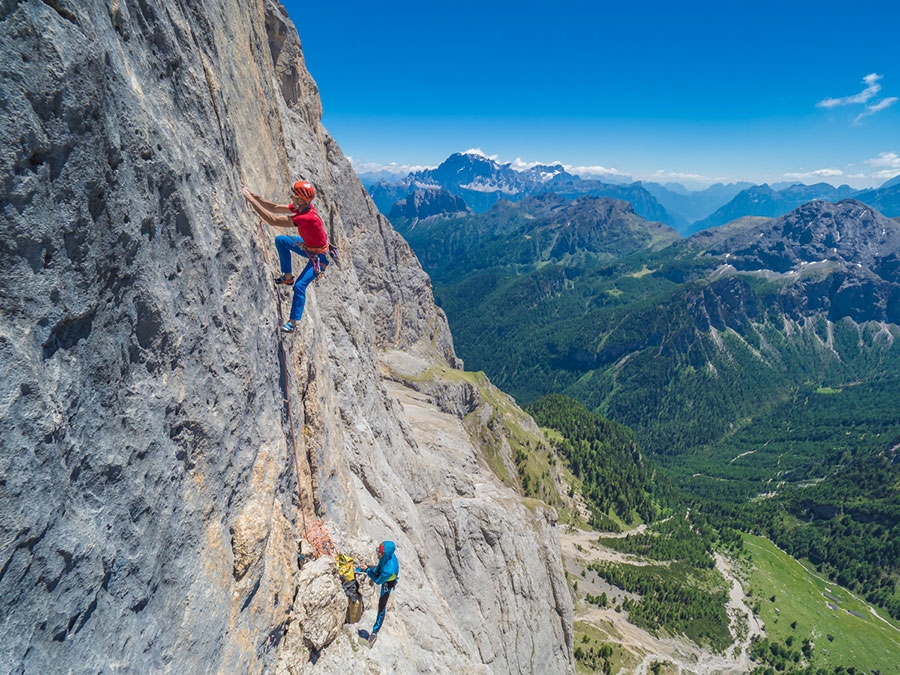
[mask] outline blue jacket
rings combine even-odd
[[[364,571],[375,584],[382,584],[397,579],[399,575],[399,563],[394,553],[396,548],[394,542],[390,541],[383,541],[384,553],[376,567],[369,566]]]

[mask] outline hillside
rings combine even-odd
[[[563,574],[555,509],[522,494],[515,453],[548,455],[547,444],[531,420],[484,378],[462,372],[444,315],[433,302],[430,282],[410,249],[371,202],[336,142],[323,127],[317,86],[306,69],[297,32],[278,3],[267,0],[222,3],[4,2],[0,15],[5,114],[0,119],[3,218],[0,225],[0,369],[2,385],[0,424],[0,672],[338,673],[355,672],[573,672],[572,605]],[[295,333],[282,339],[278,331],[291,295],[275,286],[274,230],[260,224],[242,202],[241,183],[279,202],[299,176],[317,186],[316,204],[341,260],[309,288],[305,315]],[[386,538],[396,542],[402,572],[376,646],[360,648],[357,630],[369,630],[375,617],[375,589],[366,588],[362,622],[344,626],[347,604],[332,556],[337,551],[374,564],[376,544]]]
[[[445,284],[451,280],[465,278],[480,271],[501,269],[531,271],[547,263],[564,264],[582,268],[591,268],[636,251],[662,248],[680,239],[675,231],[659,222],[651,223],[638,216],[628,202],[606,198],[585,196],[572,200],[549,193],[514,202],[500,201],[484,214],[471,214],[458,218],[436,218],[424,221],[396,218],[396,228],[409,242],[436,284]]]
[[[596,257],[597,245],[584,244],[555,255],[552,248],[529,257],[519,244],[525,237],[498,235],[493,245],[499,252],[504,243],[510,255],[482,256],[480,264],[467,259],[465,250],[455,250],[448,263],[440,266],[411,232],[410,240],[434,275],[438,296],[454,328],[458,348],[471,367],[484,368],[523,401],[570,387],[592,406],[614,410],[629,389],[641,398],[665,396],[665,388],[639,393],[647,388],[641,377],[633,382],[622,373],[641,370],[645,358],[661,363],[692,365],[698,378],[705,368],[717,374],[713,382],[727,378],[739,361],[781,381],[835,368],[849,376],[854,359],[832,360],[832,342],[871,322],[887,322],[886,327],[871,326],[872,336],[900,321],[896,299],[898,225],[857,201],[836,203],[813,202],[779,219],[749,220],[728,229],[711,230],[655,251],[651,249],[652,233],[644,234],[644,247],[630,246],[616,250],[607,238],[605,263]],[[657,423],[635,410],[623,422],[640,429]],[[815,328],[820,318],[828,328],[828,345],[817,346]],[[509,345],[502,334],[520,329],[521,340]],[[872,349],[893,351],[892,342],[873,341]],[[568,219],[560,217],[558,227],[565,232]],[[510,365],[526,363],[530,365],[505,372]],[[669,369],[652,368],[661,378]],[[615,375],[615,390],[606,388],[614,383],[604,378]],[[510,358],[498,358],[494,350],[501,350]],[[631,354],[612,371],[609,367]]]
[[[725,503],[723,523],[752,523],[800,558],[812,556],[823,571],[838,576],[854,569],[870,600],[897,611],[893,596],[900,569],[875,563],[891,557],[890,541],[900,522],[888,503],[896,494],[896,472],[889,458],[900,434],[900,418],[893,403],[900,394],[900,230],[897,223],[858,201],[810,202],[779,218],[750,218],[703,232],[659,250],[636,247],[600,262],[586,245],[559,256],[525,257],[482,257],[480,265],[435,266],[435,295],[448,315],[458,351],[470,368],[482,369],[520,402],[529,403],[549,394],[563,393],[634,431],[638,446],[694,498]],[[867,479],[857,483],[859,507],[846,523],[834,505],[846,491],[841,477],[847,465]],[[813,542],[839,540],[842,530],[852,533],[846,548],[835,546],[817,553]],[[747,512],[732,509],[757,497],[772,499]],[[519,253],[519,237],[508,236],[507,251]],[[504,239],[499,235],[493,250],[501,251]]]

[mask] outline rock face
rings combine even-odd
[[[281,6],[270,0],[176,3],[159,0],[0,1],[0,193],[3,212],[0,229],[0,568],[0,672],[415,672],[572,672],[571,602],[563,576],[553,511],[521,499],[494,476],[460,422],[478,391],[461,397],[449,378],[435,379],[425,397],[391,374],[415,364],[416,379],[459,368],[445,318],[433,302],[430,283],[409,248],[371,203],[336,143],[323,128],[317,88],[305,68],[296,31]],[[282,343],[276,327],[291,298],[272,287],[274,231],[259,224],[240,199],[241,182],[279,202],[297,176],[317,184],[317,206],[342,260],[312,286],[301,328]],[[371,564],[378,540],[396,541],[402,572],[378,644],[361,653],[354,629],[342,627],[345,602],[328,555],[297,568],[297,545],[315,521],[323,522],[338,549]],[[377,596],[369,595],[361,626],[370,628]]]

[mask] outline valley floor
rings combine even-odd
[[[735,641],[725,654],[718,654],[702,649],[687,639],[658,637],[630,623],[625,613],[612,608],[626,594],[603,580],[586,568],[593,562],[602,561],[638,565],[646,564],[637,557],[623,554],[598,544],[599,536],[620,536],[607,533],[589,532],[564,528],[561,537],[562,550],[567,573],[578,582],[575,605],[575,622],[591,626],[601,638],[620,647],[620,674],[648,675],[654,663],[667,664],[662,672],[683,675],[720,675],[749,673],[752,668],[748,654],[751,640],[754,636],[763,634],[763,625],[746,604],[744,589],[729,560],[720,555],[716,556],[716,567],[731,586],[727,611]],[[598,595],[605,592],[612,606],[602,609],[585,601],[586,594]]]

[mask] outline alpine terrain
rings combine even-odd
[[[26,0],[0,3],[2,184],[0,338],[0,671],[7,673],[573,672],[572,601],[564,578],[555,509],[522,496],[512,457],[551,452],[535,424],[483,378],[461,370],[444,315],[433,303],[431,284],[410,249],[371,202],[334,139],[323,129],[317,86],[306,70],[296,29],[274,0],[204,3]],[[276,289],[275,231],[255,219],[240,194],[243,182],[282,204],[298,177],[316,185],[315,204],[340,257],[310,288],[305,316],[292,336],[278,336],[291,293]],[[364,610],[357,624],[346,623],[349,604],[334,562],[338,553],[372,566],[381,540],[394,541],[401,571],[376,645],[360,643],[375,619],[379,591],[363,581]]]
[[[762,532],[807,566],[899,620],[900,443],[900,223],[858,200],[810,201],[777,218],[745,217],[684,239],[662,224],[644,221],[625,203],[601,199],[568,201],[550,194],[514,202],[499,202],[486,213],[397,221],[434,281],[437,300],[447,313],[460,355],[520,401],[541,425],[562,434],[561,454],[591,497],[590,523],[597,528],[616,531],[651,523],[651,534],[604,542],[663,564],[693,559],[675,541],[699,535],[694,568],[713,563],[712,550],[744,551],[743,535]],[[684,575],[676,588],[670,588],[672,571],[620,571],[577,551],[577,564],[617,589],[644,595],[639,609],[607,585],[592,586],[586,601],[627,610],[633,623],[647,611],[647,625],[690,635],[699,643],[724,644],[715,626],[728,625],[724,615],[706,617],[708,631],[680,616],[665,617],[665,598],[691,587],[707,587],[714,582]],[[640,485],[652,474],[655,488],[611,501],[599,498],[589,487],[613,484],[605,470],[609,449],[584,419],[585,411],[625,426],[650,466],[630,475]],[[807,667],[860,667],[851,657],[825,657],[811,641],[807,656],[793,650]],[[791,658],[789,649],[766,661],[767,637],[748,647],[761,668]],[[578,662],[615,663],[618,651],[600,658],[602,638],[591,653],[576,648]],[[680,599],[681,606],[724,607],[726,600]],[[671,530],[686,503],[691,530]],[[663,475],[685,500],[681,505],[664,487]],[[655,606],[645,594],[652,588],[661,602]],[[568,403],[547,405],[561,394]],[[645,509],[645,497],[658,509]]]

